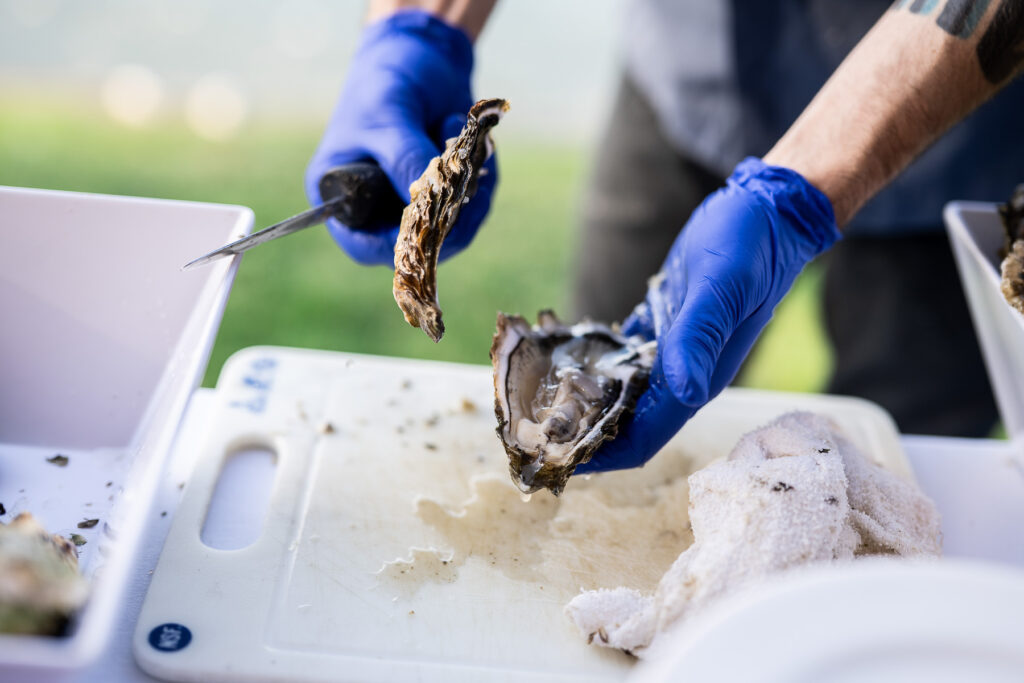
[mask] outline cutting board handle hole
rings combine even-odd
[[[264,445],[247,445],[232,450],[226,456],[209,505],[201,532],[201,541],[208,547],[221,550],[238,550],[252,545],[261,535],[268,509],[276,471],[277,455],[273,449]]]

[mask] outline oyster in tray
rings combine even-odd
[[[1024,185],[1019,185],[1008,203],[999,207],[999,213],[1006,231],[1005,247],[1000,255],[1003,259],[1001,266],[1001,291],[1008,302],[1024,315]]]
[[[623,420],[632,412],[639,396],[645,391],[656,353],[656,342],[645,342],[641,337],[626,337],[607,325],[586,321],[567,327],[550,311],[541,311],[533,328],[523,317],[499,313],[491,353],[494,374],[497,433],[507,451],[512,478],[524,493],[546,488],[559,495],[577,465],[588,461],[603,441],[614,439]]]
[[[410,187],[411,200],[403,212],[395,248],[393,294],[408,323],[423,330],[436,343],[444,333],[441,311],[437,299],[437,266],[442,244],[456,221],[462,206],[474,196],[481,168],[494,149],[489,133],[510,105],[503,99],[479,100],[469,111],[466,123],[458,137],[448,140],[441,156],[433,158],[424,172]]]
[[[0,523],[0,633],[37,634],[61,634],[75,612],[83,605],[88,596],[88,582],[79,572],[76,548],[68,539],[49,533],[28,513],[22,513],[8,524]]]

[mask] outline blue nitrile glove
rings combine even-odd
[[[324,135],[306,171],[305,183],[308,199],[314,206],[322,203],[318,185],[322,175],[335,166],[356,161],[374,160],[379,164],[404,202],[410,201],[409,186],[443,150],[444,139],[457,136],[474,101],[469,88],[474,49],[467,34],[422,11],[402,11],[365,28],[350,66],[348,77]],[[398,224],[385,225],[371,231],[356,231],[331,218],[326,225],[336,242],[358,263],[393,265]],[[494,156],[486,162],[475,197],[461,210],[456,223],[442,246],[441,259],[450,257],[468,245],[487,212],[497,177]]]
[[[633,418],[615,440],[602,446],[591,461],[576,468],[576,474],[640,466],[657,453],[694,413],[730,383],[763,327],[805,264],[840,238],[829,199],[796,172],[748,158],[738,165],[724,187],[710,195],[693,214],[672,247],[659,275],[653,279],[645,300],[623,324],[623,332],[657,339],[659,347],[648,390],[640,397]]]

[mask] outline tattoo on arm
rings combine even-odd
[[[994,84],[999,84],[1014,74],[1024,60],[1024,0],[1001,0],[999,7],[977,44],[976,52],[985,79]],[[961,39],[968,39],[973,35],[992,0],[902,0],[896,0],[892,9],[905,9],[915,14],[928,15],[940,5],[941,9],[936,20],[937,25],[951,35]]]
[[[991,0],[950,0],[943,8],[936,21],[941,28],[952,35],[965,40],[972,35]]]

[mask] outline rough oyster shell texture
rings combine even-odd
[[[631,413],[639,396],[645,391],[656,353],[656,342],[645,342],[639,337],[628,338],[607,325],[586,321],[567,327],[550,311],[541,311],[534,327],[521,317],[499,313],[491,353],[494,376],[497,432],[508,455],[511,477],[523,492],[531,492],[546,488],[559,495],[578,464],[587,462],[604,441],[614,439],[624,418]]]
[[[1012,307],[1024,314],[1024,185],[1020,185],[1016,189],[1008,203],[999,207],[999,213],[1006,231],[1006,240],[1001,267],[1001,291]]]
[[[393,294],[408,323],[423,330],[436,343],[444,333],[441,309],[438,304],[436,274],[442,244],[456,221],[462,206],[473,197],[482,165],[494,150],[488,131],[495,126],[509,106],[504,99],[479,100],[469,111],[466,123],[458,137],[448,140],[441,156],[433,158],[424,172],[410,187],[411,200],[404,210],[395,247]]]
[[[22,513],[7,525],[0,524],[0,633],[43,634],[60,634],[72,614],[83,605],[88,593],[88,584],[79,572],[76,548],[70,541],[58,535],[51,535],[28,513]]]

